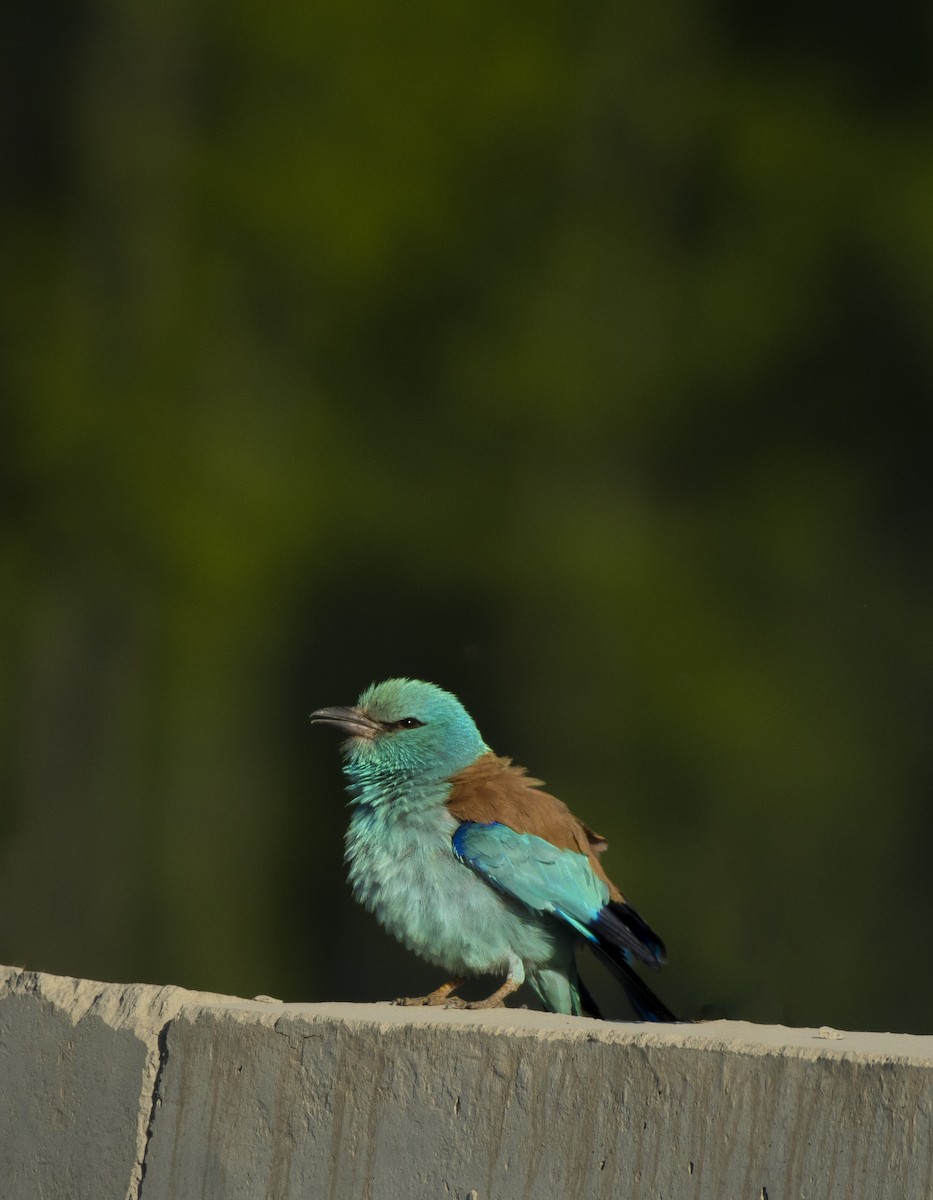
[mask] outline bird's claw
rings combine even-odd
[[[463,978],[455,978],[443,984],[429,994],[421,997],[398,998],[391,1002],[399,1006],[459,1007],[461,1002],[451,999],[451,993],[464,982]]]

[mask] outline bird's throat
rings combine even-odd
[[[436,779],[425,773],[412,770],[385,769],[375,762],[348,761],[344,766],[348,794],[352,805],[376,810],[389,808],[401,814],[442,806],[449,795],[452,786],[447,779]]]

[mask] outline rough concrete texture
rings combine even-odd
[[[0,971],[0,1195],[6,1198],[128,1196],[138,1200],[324,1197],[489,1200],[550,1197],[674,1200],[928,1199],[933,1190],[933,1037],[788,1029],[727,1022],[671,1027],[613,1024],[514,1010],[476,1012],[400,1009],[385,1005],[283,1005],[205,996],[170,988],[126,987]]]
[[[185,1005],[228,999],[189,992],[175,987],[106,984],[0,967],[0,1196],[5,1200],[84,1200],[138,1196],[161,1053],[160,1039],[167,1024]]]

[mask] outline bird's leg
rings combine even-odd
[[[504,1006],[504,999],[513,993],[521,986],[521,981],[510,977],[491,995],[484,1000],[469,1002],[465,1004],[466,1008],[471,1010],[486,1009]]]
[[[393,1001],[394,1004],[402,1006],[443,1006],[453,992],[465,982],[464,978],[456,978],[443,984],[430,993],[422,997],[399,998]]]

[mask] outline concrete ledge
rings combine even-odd
[[[125,1197],[136,1200],[334,1197],[490,1199],[564,1197],[622,1200],[741,1200],[925,1198],[933,1195],[933,1037],[789,1029],[728,1022],[668,1027],[604,1023],[517,1010],[470,1012],[400,1009],[387,1005],[282,1005],[145,986],[99,984],[0,968],[0,1190],[5,1200]]]

